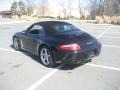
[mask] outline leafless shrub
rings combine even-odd
[[[103,16],[104,23],[106,23],[110,24],[111,22],[111,17],[109,16]]]
[[[113,24],[117,24],[117,18],[118,17],[114,16],[112,17],[111,18],[111,23]]]
[[[104,16],[103,18],[100,16],[96,16],[96,23],[101,24],[101,23],[114,24],[119,24],[120,26],[120,16],[112,16],[114,17]]]
[[[101,24],[105,22],[104,21],[102,17],[98,16],[96,16],[96,22],[97,24]]]

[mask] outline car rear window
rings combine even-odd
[[[52,26],[51,24],[51,29],[58,33],[62,33],[66,32],[80,30],[78,28],[70,24],[53,24]]]

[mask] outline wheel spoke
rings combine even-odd
[[[45,51],[45,55],[47,55],[48,54],[46,48]]]
[[[43,52],[41,52],[41,55],[45,55],[45,53]]]
[[[48,65],[50,63],[49,60],[51,56],[49,52],[46,48],[44,48],[41,50],[41,54],[40,54],[42,62],[44,63],[42,64]]]
[[[47,57],[46,59],[46,63],[49,64],[49,61]]]

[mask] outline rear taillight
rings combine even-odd
[[[77,44],[68,44],[66,45],[59,45],[59,48],[63,50],[80,50],[80,46]]]

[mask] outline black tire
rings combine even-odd
[[[21,47],[20,49],[20,43],[17,37],[14,37],[13,40],[13,46],[15,50],[20,51]]]
[[[47,67],[53,67],[55,65],[54,60],[51,51],[50,50],[48,47],[44,46],[41,47],[39,51],[39,57],[43,65]],[[49,55],[48,56],[46,55],[45,58],[48,57],[48,60],[46,59],[46,63],[45,63],[45,60],[43,61],[43,56],[41,56],[42,55],[43,50],[47,50],[47,54],[49,53]],[[48,57],[50,55],[50,57]]]

